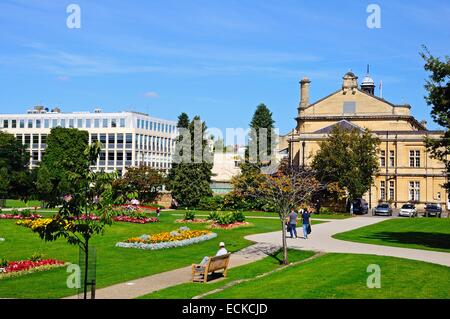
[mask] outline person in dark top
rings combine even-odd
[[[303,227],[304,238],[307,239],[308,237],[308,229],[310,226],[310,214],[307,209],[304,209],[304,210],[301,217],[302,217],[302,221]]]
[[[298,221],[298,214],[296,213],[294,208],[292,208],[291,211],[288,216],[288,221],[289,225],[288,225],[291,238],[297,238],[297,231],[296,229]]]

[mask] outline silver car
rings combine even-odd
[[[416,208],[414,204],[409,204],[407,203],[402,206],[399,212],[399,216],[413,217],[417,217],[417,212]]]
[[[376,206],[374,210],[374,215],[383,215],[392,216],[392,209],[390,205],[391,204],[385,203],[381,203]]]

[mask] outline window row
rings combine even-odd
[[[151,130],[159,132],[170,133],[175,132],[176,128],[176,126],[165,123],[155,122],[146,120],[138,119],[137,120],[137,128],[140,129]]]
[[[13,120],[5,119],[0,122],[0,128],[9,128],[13,129],[18,128],[53,128],[57,127],[70,128],[114,128],[119,127],[124,128],[126,124],[125,118],[99,118],[97,119],[26,119]]]
[[[385,150],[381,150],[380,153],[380,166],[382,167],[386,167],[387,161],[389,167],[395,167],[396,165],[395,151],[390,150],[387,159],[387,155]],[[413,150],[409,151],[409,167],[421,167],[421,151],[419,150]]]
[[[392,200],[396,200],[395,197],[395,181],[390,181],[389,180],[387,184],[386,181],[380,181],[380,199],[383,201]],[[411,201],[415,201],[419,202],[420,200],[420,181],[409,181],[408,184],[408,200]]]
[[[136,149],[156,151],[159,152],[171,152],[175,144],[174,140],[170,138],[161,137],[157,136],[151,136],[139,134],[135,134],[136,144]]]

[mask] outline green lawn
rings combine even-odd
[[[399,218],[397,219],[392,219],[375,224],[347,232],[334,235],[333,237],[337,239],[358,242],[381,245],[409,248],[429,250],[446,252],[450,252],[450,219],[445,218]]]
[[[112,227],[107,227],[104,236],[96,236],[91,243],[97,247],[97,278],[98,288],[186,266],[199,261],[206,255],[216,253],[219,241],[224,241],[231,252],[239,250],[252,243],[242,238],[249,234],[269,232],[278,230],[280,226],[278,221],[269,219],[252,219],[253,226],[229,230],[213,230],[219,235],[215,239],[191,246],[153,251],[119,248],[115,247],[116,242],[132,237],[147,233],[151,233],[176,229],[183,225],[173,223],[178,217],[172,216],[170,212],[163,212],[161,216],[161,223],[145,224],[115,223]],[[6,241],[0,243],[0,257],[9,260],[15,260],[24,259],[37,252],[44,253],[47,258],[54,258],[74,263],[78,261],[78,247],[68,245],[63,239],[51,243],[47,243],[41,240],[38,235],[27,228],[15,225],[15,220],[0,220],[0,237],[4,237]],[[19,277],[0,280],[0,298],[56,298],[76,294],[74,290],[66,288],[67,273],[65,268],[26,275]],[[192,229],[204,229],[207,225],[201,224],[188,225]]]
[[[164,289],[139,298],[141,299],[189,299],[206,292],[222,287],[232,281],[240,279],[254,278],[256,276],[281,267],[280,262],[282,256],[281,252],[274,256],[267,257],[262,260],[253,263],[238,267],[229,270],[227,278],[215,282],[213,281],[207,284],[199,283],[187,283]],[[305,251],[291,250],[289,253],[289,261],[294,262],[306,259],[314,254],[313,252]]]
[[[40,202],[42,201],[32,200],[31,200],[26,203],[20,200],[7,199],[5,205],[7,206],[4,208],[22,208],[29,207],[31,208],[36,207],[40,207],[42,203]]]
[[[240,284],[206,297],[211,298],[241,299],[250,298],[258,298],[265,299],[269,298],[310,299],[340,299],[345,298],[384,299],[423,298],[433,298],[446,299],[450,298],[449,284],[450,280],[450,267],[403,259],[369,255],[341,254],[328,254],[305,263],[295,266],[256,280]],[[371,264],[379,265],[381,270],[381,289],[368,288],[366,283],[369,275],[366,268]]]

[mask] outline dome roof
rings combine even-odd
[[[351,71],[347,72],[344,76],[344,78],[356,78],[356,75],[352,72]]]
[[[369,74],[367,74],[364,78],[361,85],[375,85],[375,83],[373,79],[371,78]]]

